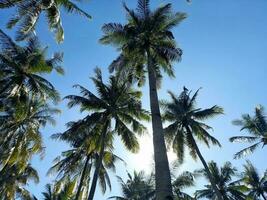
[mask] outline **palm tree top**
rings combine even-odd
[[[48,47],[42,48],[37,37],[31,37],[23,47],[17,44],[7,35],[0,29],[0,62],[1,66],[0,85],[0,97],[5,99],[11,97],[37,96],[44,99],[51,98],[54,102],[58,102],[60,100],[60,96],[54,87],[49,81],[42,77],[43,74],[49,74],[54,70],[60,74],[64,74],[64,70],[60,65],[63,58],[63,54],[58,52],[53,55],[52,58],[47,58],[46,53]]]
[[[223,114],[223,108],[216,105],[206,109],[197,108],[196,105],[196,100],[200,89],[199,89],[191,96],[192,91],[190,91],[185,87],[183,87],[183,90],[179,96],[175,95],[172,91],[167,91],[171,98],[170,102],[162,100],[161,105],[161,106],[164,111],[166,111],[163,117],[164,120],[173,121],[177,121],[182,124],[186,124],[195,121],[199,123],[204,120],[211,118],[217,115]],[[208,126],[202,123],[203,127],[209,129],[212,128]]]
[[[266,199],[265,195],[267,192],[267,172],[264,173],[262,177],[256,168],[251,162],[247,160],[245,164],[243,165],[244,169],[242,173],[241,174],[241,178],[239,181],[240,183],[245,185],[247,190],[249,199],[259,199],[260,195],[261,196],[265,199]]]
[[[264,172],[264,176],[261,178],[259,173],[255,166],[254,166],[248,159],[244,165],[243,164],[244,170],[242,174],[243,178],[242,181],[246,182],[247,184],[248,185],[254,187],[252,186],[256,186],[253,184],[262,181],[263,184],[263,181],[266,185],[267,183],[267,174],[265,173]]]
[[[224,162],[223,166],[219,167],[216,162],[212,161],[207,164],[211,173],[218,188],[222,194],[224,199],[243,200],[247,199],[246,198],[245,193],[247,191],[245,186],[240,184],[239,185],[239,181],[233,179],[238,177],[238,172],[236,168],[229,162]],[[199,198],[216,199],[215,191],[212,188],[210,184],[206,185],[205,184],[205,189],[199,190],[196,191],[196,197]],[[195,170],[196,175],[197,174],[205,175],[203,176],[209,181],[209,177],[206,170],[205,169]]]
[[[146,176],[144,171],[139,171],[141,172],[134,171],[133,174],[127,173],[128,177],[128,178],[125,182],[121,177],[117,176],[119,182],[121,186],[122,194],[124,196],[113,196],[108,198],[108,199],[127,200],[153,200],[155,196],[155,193],[154,184],[151,176],[149,177]]]
[[[241,119],[235,120],[234,119],[233,124],[241,127],[240,131],[242,131],[246,130],[249,135],[250,133],[250,136],[239,136],[231,137],[230,140],[232,142],[244,142],[253,143],[252,145],[240,151],[235,154],[234,158],[240,158],[252,153],[261,145],[264,146],[267,144],[267,121],[264,109],[265,108],[261,105],[260,105],[256,107],[254,111],[254,115],[252,116],[249,114],[243,114]]]
[[[141,102],[140,99],[142,94],[141,91],[134,90],[132,86],[128,81],[124,80],[122,81],[119,77],[111,75],[109,79],[107,84],[103,82],[102,72],[99,68],[95,68],[95,76],[91,78],[96,88],[96,95],[91,92],[84,87],[78,84],[74,85],[74,87],[79,89],[81,93],[84,97],[88,98],[88,101],[83,100],[74,95],[69,95],[64,98],[70,100],[68,104],[70,108],[76,105],[81,105],[81,112],[86,111],[96,111],[101,112],[105,110],[109,111],[110,113],[115,112],[118,107],[125,108],[129,106],[137,106],[140,110],[141,106]],[[147,121],[149,116],[144,115],[140,115],[137,113],[128,113],[131,114],[138,114],[137,117],[145,117]],[[129,96],[123,95],[126,91]],[[73,100],[71,99],[77,97],[77,101]],[[136,112],[133,109],[132,112]],[[127,103],[130,102],[130,104]]]
[[[109,121],[109,126],[108,133],[116,133],[123,138],[123,142],[129,150],[136,152],[139,147],[135,133],[142,134],[146,132],[146,127],[139,122],[141,120],[149,120],[149,113],[142,108],[141,99],[141,92],[137,90],[133,89],[132,85],[126,80],[123,81],[119,78],[111,75],[106,84],[104,83],[100,69],[96,68],[95,72],[96,76],[91,78],[96,88],[96,94],[95,94],[79,84],[74,86],[80,89],[80,95],[69,95],[64,98],[69,100],[68,105],[70,108],[77,105],[80,107],[81,112],[85,112],[89,113],[82,119],[75,122],[68,123],[68,130],[61,134],[55,135],[64,140],[68,140],[72,142],[75,140],[76,145],[87,133],[91,133],[95,134],[101,130],[103,125],[103,121]],[[73,133],[82,137],[74,138]],[[114,121],[114,128],[110,127],[112,121]],[[89,129],[92,131],[87,131],[84,129]]]
[[[254,135],[262,135],[267,134],[267,122],[264,108],[262,105],[258,105],[257,107],[256,105],[254,112],[254,116],[247,114],[242,115],[242,119],[240,120],[238,119],[233,121],[233,124],[239,126],[241,126],[241,131],[246,130],[250,133]]]
[[[54,69],[60,74],[64,74],[64,72],[63,68],[58,65],[62,62],[63,54],[61,53],[55,53],[53,57],[50,59],[46,59],[46,55],[47,47],[41,47],[41,45],[37,36],[33,36],[28,39],[25,46],[20,46],[13,41],[9,36],[0,29],[0,35],[1,57],[5,62],[9,63],[8,56],[10,60],[11,59],[16,59],[26,72],[28,70],[38,73],[48,73],[52,71]],[[35,58],[35,61],[34,59],[30,58]]]
[[[169,75],[174,76],[172,65],[172,61],[178,61],[181,59],[182,51],[177,45],[174,39],[174,34],[170,31],[184,19],[186,18],[186,14],[179,12],[173,13],[171,4],[166,4],[159,7],[153,11],[150,8],[150,0],[138,0],[137,7],[135,10],[128,8],[126,4],[122,4],[127,14],[127,24],[113,23],[105,24],[102,28],[104,34],[100,41],[101,43],[115,45],[121,53],[119,57],[110,65],[110,71],[115,71],[128,70],[124,67],[134,67],[136,78],[140,81],[140,85],[142,85],[144,81],[144,74],[147,70],[143,68],[147,61],[148,53],[154,62],[154,67],[157,77],[161,77],[161,69]]]
[[[165,128],[165,135],[168,146],[172,146],[178,157],[181,163],[183,161],[185,144],[189,147],[191,156],[196,159],[196,153],[192,145],[194,143],[192,139],[194,134],[199,140],[204,142],[209,148],[210,142],[215,145],[221,146],[218,140],[209,134],[208,130],[213,128],[203,122],[205,120],[221,114],[223,113],[223,109],[216,105],[206,109],[201,109],[196,106],[196,100],[198,95],[199,89],[191,96],[191,92],[185,87],[183,87],[183,90],[179,96],[176,95],[170,91],[168,92],[170,96],[171,100],[169,101],[162,100],[161,105],[164,112],[162,116],[163,120],[165,120],[172,123]]]

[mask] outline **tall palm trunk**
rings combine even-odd
[[[163,127],[161,117],[157,92],[156,74],[153,68],[154,63],[148,51],[147,54],[148,63],[147,64],[149,80],[150,103],[150,105],[152,116],[153,141],[154,148],[155,168],[156,190],[156,200],[169,200],[173,199],[172,187],[171,182],[171,178],[166,148],[163,131]]]
[[[207,164],[200,151],[197,144],[196,143],[191,131],[189,128],[190,127],[185,128],[187,129],[188,134],[190,134],[194,146],[194,150],[195,149],[197,154],[203,165],[208,176],[212,187],[215,192],[216,196],[217,196],[218,200],[224,200],[224,199],[217,186],[216,185],[216,184],[212,175]]]
[[[90,190],[88,198],[88,200],[93,200],[93,199],[95,192],[98,178],[101,166],[102,160],[103,160],[105,145],[105,140],[109,123],[110,122],[106,121],[103,127],[101,135],[100,148],[99,158],[97,159],[94,173]]]
[[[90,158],[90,154],[88,155],[87,155],[83,170],[81,176],[81,177],[78,188],[76,195],[75,200],[79,200],[79,198],[81,191],[83,185],[86,172]]]

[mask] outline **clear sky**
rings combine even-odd
[[[224,108],[226,114],[208,122],[214,129],[213,135],[222,143],[223,148],[212,147],[208,149],[201,145],[201,150],[207,161],[214,160],[220,164],[230,160],[239,169],[244,164],[245,159],[233,160],[233,154],[247,145],[233,144],[228,141],[229,137],[240,134],[239,129],[231,124],[232,120],[240,117],[242,113],[252,113],[255,106],[261,104],[267,107],[267,78],[267,38],[267,0],[195,0],[189,5],[183,0],[151,0],[152,7],[169,2],[173,3],[174,10],[188,13],[188,18],[179,26],[173,30],[177,41],[184,53],[181,63],[175,63],[176,79],[165,78],[158,95],[162,99],[168,98],[165,91],[170,90],[179,94],[184,86],[194,91],[202,86],[198,100],[199,107],[205,108],[217,104]],[[79,83],[93,90],[93,85],[88,77],[93,75],[93,70],[97,65],[103,70],[105,77],[108,77],[107,67],[118,54],[115,48],[99,44],[98,39],[102,36],[101,27],[104,23],[113,22],[125,22],[125,13],[122,9],[122,0],[92,0],[83,2],[82,7],[92,15],[93,19],[89,21],[79,16],[63,14],[63,25],[65,29],[65,42],[58,46],[53,39],[52,35],[48,30],[43,17],[38,25],[37,33],[43,45],[49,45],[49,56],[56,51],[64,51],[64,66],[66,73],[63,77],[53,74],[47,77],[56,87],[63,97],[77,92],[72,88],[73,84]],[[32,183],[28,187],[38,198],[44,189],[44,185],[52,181],[54,177],[47,177],[46,173],[55,157],[68,148],[66,144],[57,141],[53,141],[49,138],[51,134],[66,130],[64,124],[69,121],[80,119],[82,116],[77,109],[67,109],[65,100],[58,105],[62,110],[62,114],[56,118],[58,124],[54,127],[48,126],[42,131],[46,147],[45,159],[33,158],[33,164],[40,174],[40,182],[37,186]],[[116,175],[126,177],[126,168],[130,173],[133,169],[150,171],[151,167],[152,156],[151,137],[147,136],[140,139],[141,149],[139,154],[133,155],[125,151],[120,142],[116,141],[116,153],[126,161],[129,165],[118,164]],[[266,149],[259,148],[253,155],[248,157],[262,173],[267,167],[266,156]],[[121,194],[114,173],[110,172],[112,179],[112,191],[103,196],[100,191],[97,191],[96,200],[106,199],[108,196]],[[8,33],[13,36],[13,32],[4,29],[5,24],[12,12],[1,10],[0,15],[0,27]],[[182,168],[191,171],[202,166],[188,157]],[[148,109],[148,89],[146,85],[143,89],[143,106]],[[136,0],[127,0],[129,7],[135,8]],[[197,186],[198,190],[204,186],[201,180]],[[176,157],[170,154],[171,161]],[[151,130],[149,123],[147,127]]]

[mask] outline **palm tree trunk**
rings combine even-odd
[[[83,185],[86,172],[89,160],[90,160],[90,155],[91,154],[87,155],[84,167],[82,172],[81,177],[78,188],[76,195],[75,200],[79,200],[79,198],[81,191]]]
[[[215,182],[210,171],[208,166],[199,149],[197,144],[196,143],[194,138],[193,138],[191,130],[187,127],[186,128],[188,133],[191,135],[193,144],[197,154],[203,165],[208,176],[212,187],[215,192],[218,199],[219,200],[224,200],[223,196],[222,195],[217,187]]]
[[[154,63],[148,51],[147,54],[148,63],[147,64],[149,80],[150,103],[150,105],[152,116],[153,141],[154,148],[155,168],[156,190],[156,200],[169,200],[173,199],[172,187],[171,182],[171,178],[168,160],[166,147],[164,138],[162,121],[160,112],[159,105],[157,90],[156,76],[155,72],[153,68]]]
[[[90,190],[88,198],[88,200],[93,200],[93,198],[95,193],[98,177],[100,170],[101,165],[104,154],[105,144],[105,140],[109,123],[110,122],[106,121],[103,127],[101,135],[100,147],[100,151],[98,161],[97,159],[94,173]]]

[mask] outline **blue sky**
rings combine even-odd
[[[240,134],[239,129],[231,124],[232,120],[240,117],[242,113],[252,113],[255,106],[259,104],[266,106],[267,94],[267,76],[267,42],[266,38],[267,32],[267,0],[195,0],[189,5],[183,0],[151,0],[152,7],[169,2],[173,3],[174,10],[188,13],[188,17],[180,26],[174,29],[174,34],[179,45],[183,50],[184,54],[181,63],[174,63],[176,79],[164,78],[161,90],[159,92],[159,98],[164,99],[168,98],[165,91],[170,90],[176,93],[180,93],[184,84],[187,88],[195,90],[202,86],[198,101],[200,107],[204,108],[217,104],[224,108],[225,114],[208,122],[214,129],[213,135],[219,139],[224,148],[212,147],[208,149],[201,145],[201,150],[207,161],[214,160],[220,164],[230,160],[235,166],[240,168],[244,163],[246,159],[236,160],[232,159],[235,152],[246,146],[241,144],[233,144],[228,141],[229,137]],[[82,7],[92,15],[93,19],[89,21],[79,16],[63,14],[63,25],[65,29],[65,40],[63,44],[56,44],[51,33],[47,29],[44,19],[40,19],[37,30],[38,35],[43,45],[49,46],[49,56],[56,51],[64,51],[64,66],[66,73],[63,77],[53,74],[47,77],[56,87],[60,92],[62,96],[77,93],[71,86],[77,83],[84,85],[93,91],[93,86],[88,77],[93,76],[93,70],[97,65],[102,69],[104,74],[108,77],[107,67],[118,54],[113,47],[100,45],[98,41],[102,34],[101,27],[104,23],[113,22],[125,22],[125,13],[122,9],[122,0],[91,0],[82,4]],[[52,181],[53,177],[47,177],[46,173],[53,159],[68,148],[66,144],[57,141],[53,141],[49,138],[51,134],[64,131],[66,122],[83,117],[77,109],[67,109],[65,100],[58,105],[62,110],[62,114],[56,117],[58,124],[54,127],[49,126],[42,130],[46,147],[45,159],[33,158],[33,165],[38,169],[41,181],[38,185],[30,184],[29,189],[39,198],[45,184]],[[116,174],[125,177],[127,167],[128,171],[144,169],[148,171],[151,167],[151,137],[141,138],[141,152],[137,155],[133,155],[125,151],[120,142],[116,141],[116,153],[129,163],[126,167],[119,163]],[[265,155],[266,149],[258,149],[253,155],[246,157],[256,165],[261,173],[266,169]],[[120,193],[119,186],[112,171],[112,191],[103,196],[99,190],[95,199],[106,199],[106,197]],[[3,26],[12,12],[1,10],[0,15],[0,28],[4,29],[8,34],[13,35],[12,31],[5,30]],[[193,170],[202,166],[188,157],[182,169]],[[143,89],[143,106],[148,109],[148,89],[146,85]],[[134,8],[136,4],[135,0],[125,1],[130,7]],[[196,188],[201,189],[203,182],[200,181]],[[151,129],[149,123],[147,128]],[[173,159],[173,155],[169,156]]]

